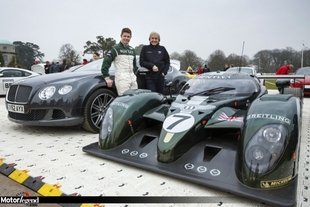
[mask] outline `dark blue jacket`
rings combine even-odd
[[[170,65],[170,58],[168,53],[164,46],[158,45],[154,46],[150,44],[151,45],[146,45],[142,48],[139,61],[141,66],[146,68],[150,71],[147,75],[147,77],[153,78],[157,78],[162,77],[162,72],[166,75],[169,69]],[[159,72],[154,72],[152,69],[155,64],[159,69]]]

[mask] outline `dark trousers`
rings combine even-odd
[[[161,78],[153,79],[146,78],[146,88],[152,91],[153,92],[157,92],[162,94],[164,89],[164,77],[159,77]]]
[[[146,82],[145,75],[141,75],[139,74],[138,73],[137,78],[138,89],[147,89],[146,84]]]

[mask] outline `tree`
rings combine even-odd
[[[228,63],[230,65],[238,66],[242,67],[243,66],[247,66],[249,63],[249,58],[246,56],[240,56],[232,53],[232,54],[229,55],[226,59],[226,63]]]
[[[17,63],[16,62],[16,58],[14,55],[8,65],[8,67],[16,67]]]
[[[289,64],[289,63],[293,64],[295,68],[299,68],[301,64],[301,53],[296,51],[291,48],[287,47],[289,48],[284,49],[264,50],[260,51],[254,55],[253,63],[258,66],[258,69],[260,72],[273,73],[282,65],[285,64]]]
[[[45,54],[39,51],[40,47],[37,45],[33,43],[27,42],[25,43],[21,41],[16,41],[12,43],[15,47],[16,57],[17,64],[24,68],[30,69],[31,65],[34,63],[35,59],[38,59],[42,61],[44,55]]]
[[[254,65],[257,65],[259,73],[260,72],[266,72],[273,73],[275,72],[273,68],[274,66],[272,55],[271,51],[269,50],[262,50],[255,54],[254,57],[253,61],[252,61]]]
[[[76,52],[71,44],[67,43],[67,44],[62,45],[60,49],[59,58],[62,60],[66,60],[67,64],[69,64],[69,66],[72,62],[74,65],[80,62],[80,57],[78,53]]]
[[[305,67],[306,66],[310,66],[310,50],[304,50],[303,53],[303,66]],[[301,64],[301,57],[300,59],[300,66]]]
[[[182,55],[176,52],[172,52],[174,53],[170,54],[170,58],[173,59],[181,61],[182,56],[180,56]]]
[[[142,48],[142,47],[145,45],[141,44],[140,45],[135,47],[135,51],[136,55],[138,55],[139,56],[141,52]]]
[[[4,66],[4,59],[1,52],[0,53],[0,67]]]
[[[226,61],[226,57],[223,51],[221,50],[217,50],[211,54],[208,59],[208,66],[211,70],[216,71],[216,70],[220,70],[224,69],[224,66],[226,62],[224,61]]]
[[[84,53],[88,53],[99,52],[103,54],[104,57],[110,49],[111,51],[112,47],[116,44],[116,41],[112,38],[106,38],[106,39],[102,36],[96,36],[97,42],[95,42],[87,41],[85,46],[84,47]]]
[[[199,58],[194,51],[186,50],[182,53],[180,63],[181,61],[181,69],[184,70],[185,70],[190,66],[194,69],[196,68],[204,62],[203,59]]]

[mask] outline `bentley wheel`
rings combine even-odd
[[[84,119],[83,128],[87,131],[93,132],[94,133],[98,133],[100,128],[101,123],[105,115],[107,109],[116,96],[116,94],[111,91],[107,89],[99,89],[90,95],[86,103],[84,111]]]

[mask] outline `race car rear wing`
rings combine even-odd
[[[257,75],[257,78],[262,79],[293,79],[295,81],[297,79],[305,79],[305,75]]]
[[[280,91],[280,88],[289,87],[292,82],[294,84],[296,81],[296,79],[305,79],[305,76],[303,75],[277,75],[271,74],[273,75],[257,75],[257,78],[260,79],[261,84],[264,85],[265,85],[265,80],[267,79],[272,80],[276,80],[276,85]]]

